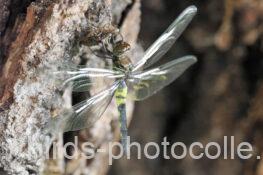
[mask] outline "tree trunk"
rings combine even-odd
[[[1,36],[0,41],[0,128],[1,134],[0,139],[1,143],[0,152],[0,165],[2,168],[2,174],[38,174],[41,172],[48,174],[66,174],[70,173],[87,174],[106,174],[108,165],[107,153],[97,153],[94,159],[88,161],[79,156],[77,160],[71,161],[65,161],[63,157],[52,160],[45,160],[45,155],[49,150],[54,137],[46,134],[45,129],[46,124],[49,118],[55,114],[59,114],[65,108],[71,106],[71,100],[75,102],[80,100],[76,98],[71,99],[71,93],[70,89],[66,89],[62,96],[58,90],[55,76],[51,73],[58,70],[69,62],[76,61],[81,62],[84,52],[89,64],[96,65],[104,65],[105,60],[92,56],[88,48],[81,48],[82,55],[76,52],[76,42],[82,34],[88,31],[91,26],[102,27],[107,24],[113,24],[119,27],[124,38],[133,48],[129,55],[133,55],[141,53],[141,49],[136,43],[137,36],[139,31],[140,15],[140,0],[63,0],[34,1],[26,0],[22,1],[14,0],[0,0],[0,32]],[[65,134],[64,139],[71,140],[76,135],[79,139],[79,143],[86,141],[92,141],[97,148],[106,148],[107,143],[118,138],[118,120],[116,108],[113,103],[104,114],[102,119],[95,124],[92,129],[88,129],[77,132],[72,132]],[[128,117],[130,119],[133,108],[133,102],[128,102]],[[59,136],[56,140],[62,147],[63,143],[63,138],[62,134],[54,133]]]

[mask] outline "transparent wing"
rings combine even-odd
[[[112,84],[111,82],[116,78],[120,78],[125,76],[122,72],[105,69],[95,68],[79,68],[75,70],[65,71],[58,71],[54,73],[60,77],[64,77],[60,79],[64,80],[60,85],[61,89],[70,84],[72,84],[73,91],[78,92],[90,91],[91,87],[95,87],[100,83],[104,82],[106,84]]]
[[[152,95],[161,89],[169,84],[177,78],[189,67],[197,61],[196,57],[192,56],[187,56],[180,58],[167,63],[157,68],[153,69],[140,73],[135,73],[131,75],[129,79],[127,79],[127,84],[129,91],[129,97],[130,97],[135,100],[142,100]]]
[[[78,130],[90,127],[93,124],[97,121],[104,112],[109,104],[112,98],[114,93],[110,91],[107,91],[97,95],[98,96],[94,96],[88,100],[81,102],[73,107],[74,109],[74,114],[70,117],[65,126],[64,131],[71,131]]]
[[[196,13],[198,9],[194,6],[190,6],[183,11],[160,37],[146,50],[145,54],[142,59],[135,64],[135,67],[133,71],[139,70],[139,69],[143,67],[146,68],[150,66],[160,59],[171,47],[185,29],[192,19]]]
[[[103,91],[92,97],[73,106],[73,110],[71,115],[67,115],[66,120],[64,120],[63,129],[64,132],[78,130],[90,127],[93,124],[97,121],[104,112],[111,101],[115,91],[117,88],[120,82],[116,82],[115,84],[108,89]]]

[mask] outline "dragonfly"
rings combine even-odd
[[[127,97],[137,101],[143,100],[152,95],[178,78],[187,69],[197,61],[196,57],[191,55],[185,56],[171,61],[155,68],[148,68],[159,60],[171,47],[188,25],[197,12],[197,8],[194,6],[189,6],[180,14],[168,28],[146,51],[144,55],[137,63],[133,64],[126,53],[130,48],[129,44],[121,40],[113,43],[112,50],[106,49],[114,64],[112,69],[96,68],[85,67],[67,71],[66,74],[70,76],[64,83],[64,85],[73,82],[72,89],[79,92],[86,91],[92,86],[97,85],[89,79],[94,78],[101,78],[107,80],[113,80],[111,85],[83,101],[73,106],[73,114],[67,116],[70,116],[65,118],[63,128],[63,132],[79,130],[91,127],[102,115],[114,97],[115,98],[119,114],[119,118],[121,139],[121,143],[125,152],[127,151],[127,141],[128,133],[127,128],[126,105],[126,101]]]

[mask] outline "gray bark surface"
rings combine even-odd
[[[79,36],[88,30],[91,24],[100,27],[106,24],[114,24],[120,28],[125,40],[131,44],[134,49],[129,54],[135,57],[138,53],[134,51],[140,47],[136,45],[136,39],[139,31],[140,15],[140,4],[139,0],[134,1],[100,0],[78,0],[74,1],[70,0],[59,1],[55,0],[43,1],[13,1],[0,1],[0,5],[4,7],[0,10],[0,44],[1,48],[0,61],[0,153],[0,166],[4,172],[0,174],[38,174],[43,171],[46,174],[66,174],[70,173],[83,174],[105,174],[107,171],[107,152],[104,154],[96,154],[96,158],[88,161],[81,157],[73,161],[65,161],[62,157],[55,160],[45,160],[45,155],[48,151],[54,137],[46,134],[46,124],[49,118],[60,113],[66,108],[71,107],[71,100],[79,101],[79,99],[71,99],[71,93],[70,88],[66,90],[62,96],[58,89],[56,79],[52,72],[57,71],[73,60],[77,63],[81,61],[81,53],[85,53],[88,61],[93,65],[104,65],[105,60],[97,57],[92,56],[88,48],[81,48],[79,53],[75,54],[76,41]],[[80,137],[81,142],[92,140],[97,147],[106,147],[107,143],[118,138],[118,115],[113,102],[104,114],[101,120],[96,123],[92,129],[88,129],[78,132],[74,132],[64,135],[68,139],[72,135],[76,135]],[[133,103],[128,101],[128,116],[130,120],[133,107]],[[59,137],[55,140],[59,143],[63,142],[63,135],[56,133]]]

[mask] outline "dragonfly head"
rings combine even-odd
[[[123,55],[123,54],[129,50],[130,50],[130,45],[127,43],[123,41],[118,41],[118,42],[114,44],[113,51],[113,55],[119,57]]]

